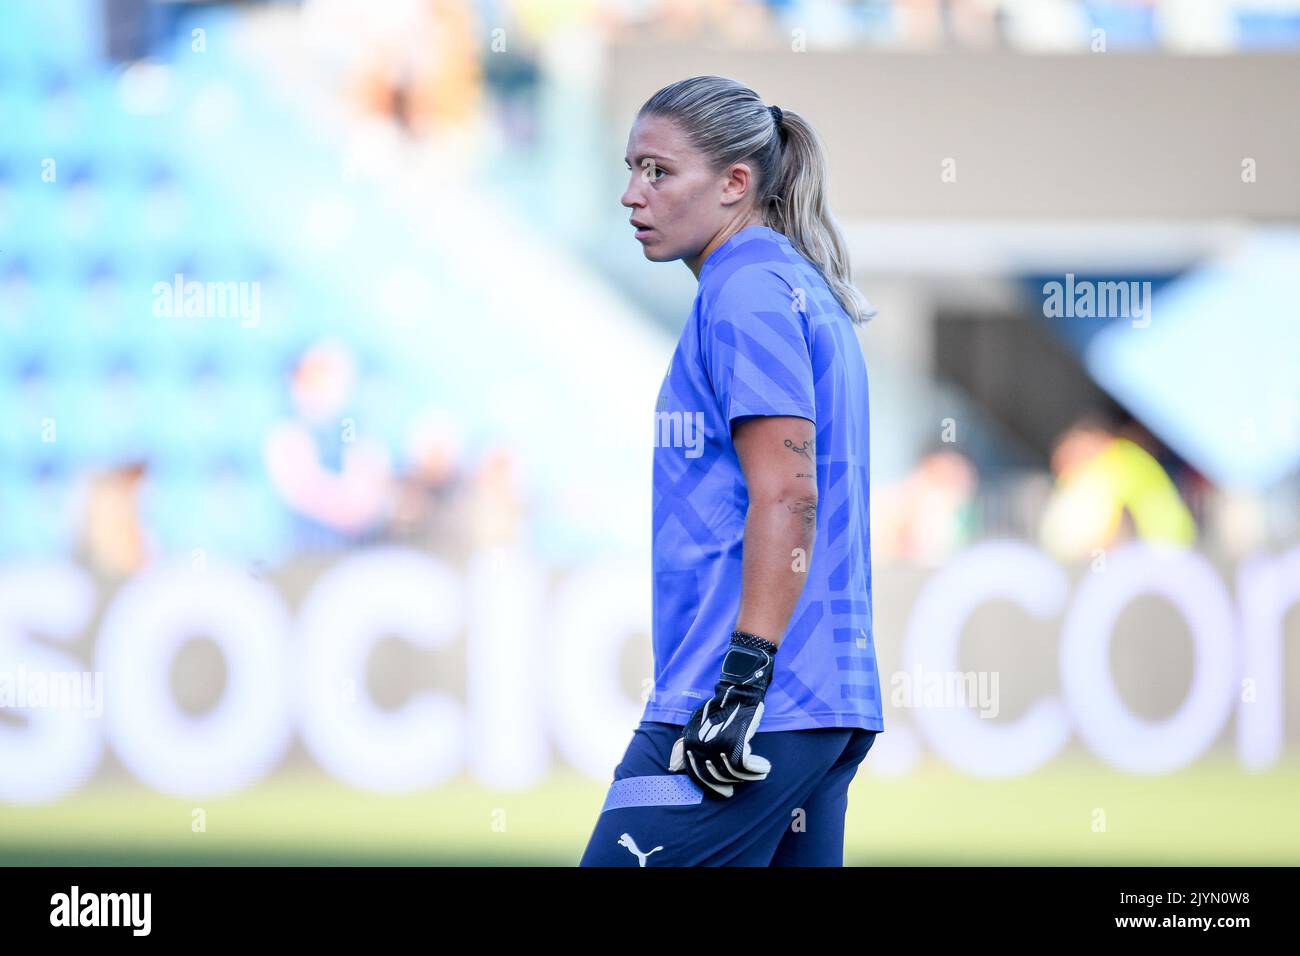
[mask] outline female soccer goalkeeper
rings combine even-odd
[[[884,724],[871,621],[868,380],[855,328],[876,313],[851,282],[845,243],[825,203],[826,165],[820,140],[802,116],[764,104],[754,91],[730,78],[700,75],[663,88],[642,105],[628,139],[629,186],[621,198],[648,260],[686,262],[699,287],[658,397],[653,468],[653,615],[654,689],[614,778],[580,865],[638,866],[767,865],[842,866],[847,787]]]

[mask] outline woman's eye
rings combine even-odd
[[[658,175],[651,176],[652,173],[657,174],[662,173],[666,175],[666,170],[653,163],[646,163],[641,170],[641,176],[645,179],[652,179],[657,181],[659,177]],[[632,165],[625,163],[626,170],[632,172]]]

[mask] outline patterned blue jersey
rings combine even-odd
[[[868,382],[864,358],[852,323],[815,266],[804,259],[782,233],[754,224],[735,233],[703,262],[694,306],[669,364],[656,409],[653,459],[652,618],[655,685],[641,719],[682,724],[713,691],[739,610],[742,580],[742,549],[749,494],[731,434],[731,423],[746,415],[798,416],[814,421],[818,500],[817,530],[804,587],[778,652],[759,732],[825,727],[884,728],[872,624],[872,581],[870,557]]]

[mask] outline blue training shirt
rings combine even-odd
[[[697,298],[668,367],[656,409],[653,458],[652,621],[655,685],[641,719],[682,724],[713,691],[740,607],[743,539],[748,500],[745,478],[731,436],[731,423],[745,416],[774,415],[806,417],[816,425],[817,530],[803,590],[778,653],[758,732],[825,727],[858,727],[882,732],[883,715],[872,625],[872,580],[870,556],[868,376],[854,325],[818,271],[779,231],[753,224],[729,237],[701,265]]]

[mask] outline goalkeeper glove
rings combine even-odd
[[[774,657],[778,645],[758,636],[737,630],[732,635],[713,697],[695,710],[683,729],[683,735],[675,743],[670,757],[669,770],[675,772],[685,770],[701,786],[724,797],[732,796],[735,783],[766,779],[771,768],[769,760],[750,752],[750,742],[757,730],[765,706],[763,699],[772,679]]]

